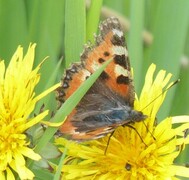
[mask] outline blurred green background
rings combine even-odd
[[[33,1],[25,0],[0,0],[0,58],[5,60],[7,65],[18,45],[22,45],[26,51],[30,42],[37,43],[35,65],[39,64],[46,56],[50,56],[43,66],[41,71],[42,77],[42,81],[36,90],[41,92],[46,86],[58,82],[63,73],[64,67],[68,67],[71,62],[80,60],[79,56],[83,49],[83,45],[89,41],[94,42],[93,34],[98,32],[98,26],[100,21],[108,17],[113,16],[119,18],[125,32],[132,67],[134,68],[136,94],[139,94],[143,84],[146,71],[149,65],[154,62],[157,66],[157,70],[163,69],[173,74],[173,81],[180,78],[181,82],[169,90],[167,98],[158,115],[158,120],[170,115],[178,115],[189,114],[189,0],[183,0],[120,0],[116,1],[110,0],[94,0],[90,1],[80,0],[31,0]],[[189,159],[186,151],[179,161],[186,163]],[[62,58],[62,62],[57,71],[57,65],[60,61]]]

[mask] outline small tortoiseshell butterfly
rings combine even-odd
[[[147,117],[140,112],[133,109],[134,99],[135,95],[130,65],[127,48],[126,48],[124,35],[119,22],[117,18],[111,17],[100,24],[100,34],[96,38],[96,46],[89,46],[85,47],[84,51],[81,55],[81,63],[76,63],[72,64],[71,68],[66,70],[65,76],[62,81],[62,86],[57,90],[58,94],[57,98],[60,103],[61,104],[73,94],[81,84],[105,62],[111,58],[114,58],[102,73],[98,79],[81,100],[80,102],[68,117],[59,130],[61,134],[68,135],[71,139],[79,141],[95,139],[102,137],[109,133],[113,132],[118,126],[126,125],[130,123],[144,120]]]

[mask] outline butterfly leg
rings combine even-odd
[[[137,134],[141,140],[145,145],[147,147],[146,143],[144,141],[139,133],[136,128],[130,125],[130,124],[126,124],[122,126],[125,127],[126,126],[134,130]]]
[[[111,138],[113,135],[115,131],[116,130],[112,131],[109,137],[108,138],[107,144],[104,152],[104,154],[105,156],[110,142]]]

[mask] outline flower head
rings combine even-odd
[[[18,48],[13,56],[7,69],[5,67],[4,60],[0,61],[0,179],[14,179],[15,172],[19,175],[20,179],[33,179],[34,175],[26,166],[25,158],[29,158],[36,161],[40,159],[40,156],[33,151],[32,149],[27,146],[30,144],[25,133],[27,129],[31,127],[42,120],[48,113],[48,111],[45,111],[34,117],[29,117],[35,107],[36,103],[50,92],[57,88],[57,85],[51,88],[36,96],[34,90],[40,79],[40,75],[38,74],[41,64],[40,64],[32,71],[34,59],[35,44],[29,46],[28,50],[25,56],[23,58],[23,48],[19,47]]]
[[[103,138],[79,144],[63,139],[64,138],[57,139],[56,143],[64,146],[62,150],[66,148],[67,150],[67,156],[65,159],[64,164],[62,169],[64,178],[69,179],[132,179],[173,179],[177,175],[189,177],[189,174],[184,173],[185,167],[174,165],[174,160],[179,154],[181,150],[179,147],[189,142],[184,137],[183,130],[189,127],[189,117],[187,116],[181,118],[177,117],[172,117],[164,119],[158,125],[156,122],[156,115],[167,93],[162,91],[166,87],[171,85],[168,83],[171,77],[171,74],[166,75],[166,71],[160,71],[153,81],[153,76],[155,69],[155,65],[151,65],[147,73],[143,89],[139,99],[136,97],[134,108],[137,110],[142,110],[144,114],[148,116],[144,122],[138,122],[132,125],[133,128],[126,126],[117,128],[110,140],[108,147],[107,144],[109,137],[107,136]],[[185,122],[184,124],[177,128],[172,128],[172,123]],[[107,152],[104,154],[107,146]]]

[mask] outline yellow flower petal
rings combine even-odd
[[[42,124],[53,127],[57,127],[61,126],[64,122],[66,120],[62,120],[64,121],[57,123],[46,121],[41,121]],[[65,117],[65,119],[66,119],[66,118]]]
[[[40,75],[38,72],[40,69],[42,63],[33,70],[34,59],[35,53],[35,44],[30,44],[27,52],[25,56],[23,54],[23,49],[20,45],[12,57],[10,62],[7,68],[5,69],[4,61],[0,61],[0,127],[0,179],[15,179],[17,173],[20,179],[33,179],[34,175],[26,166],[26,158],[29,158],[38,161],[41,157],[33,151],[33,149],[29,148],[30,143],[26,131],[34,125],[42,121],[44,117],[48,114],[48,111],[45,111],[36,116],[32,118],[29,118],[35,107],[37,102],[42,98],[57,88],[60,84],[57,84],[37,96],[34,90],[40,79]]]
[[[16,172],[19,174],[20,179],[25,180],[25,179],[32,180],[34,178],[34,174],[31,172],[33,171],[31,171],[27,168],[25,167],[27,166],[21,166],[15,163],[15,161],[12,161],[12,163],[10,163],[10,167]]]
[[[14,174],[12,172],[8,167],[6,171],[7,175],[7,180],[15,180]]]
[[[21,151],[23,155],[32,159],[36,161],[40,160],[41,158],[42,157],[38,154],[37,154],[31,149],[27,147],[24,147],[24,146],[20,148]]]
[[[37,116],[33,118],[25,124],[24,124],[19,127],[23,130],[25,130],[29,128],[30,127],[31,127],[36,124],[40,122],[42,118],[43,119],[47,114],[48,116],[48,110],[45,111],[41,113],[37,115],[39,116]]]
[[[176,175],[178,176],[185,177],[189,178],[189,171],[187,167],[186,167],[175,165],[172,166],[172,171],[175,172]]]
[[[172,124],[181,123],[185,123],[189,122],[189,116],[185,116],[187,115],[183,116],[176,116],[172,117]]]
[[[2,180],[6,180],[5,177],[5,175],[3,171],[0,171],[0,179]],[[13,178],[12,180],[14,180]]]
[[[184,129],[189,128],[188,120],[189,116],[180,118],[181,117],[166,118],[160,123],[156,125],[156,116],[159,109],[165,98],[166,92],[162,93],[164,88],[168,87],[172,84],[169,81],[172,75],[167,73],[163,70],[159,72],[155,78],[153,78],[156,67],[153,63],[149,68],[145,80],[145,84],[143,89],[139,98],[135,100],[135,109],[142,110],[144,114],[148,115],[148,118],[143,122],[139,122],[131,125],[135,128],[133,129],[126,126],[117,128],[110,140],[108,147],[107,144],[109,137],[107,136],[100,139],[82,143],[79,144],[75,142],[69,141],[63,138],[58,138],[55,143],[62,146],[60,149],[63,153],[66,148],[67,156],[64,161],[64,164],[62,169],[63,173],[63,179],[95,179],[93,180],[102,179],[121,179],[119,180],[129,179],[133,180],[138,179],[178,179],[174,176],[179,175],[185,177],[189,176],[183,173],[187,169],[180,166],[175,166],[174,161],[175,159],[183,149],[182,148],[178,149],[178,144],[182,146],[187,142],[188,143],[181,133]],[[176,128],[172,128],[172,123],[177,123],[180,122],[184,122],[184,124]],[[106,155],[104,154],[106,147],[107,149]]]

